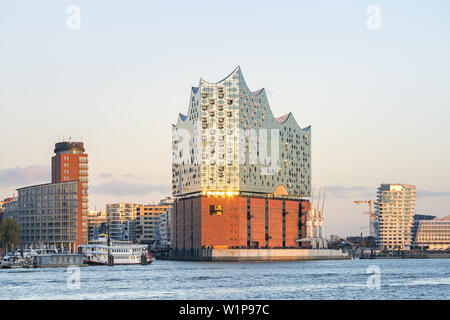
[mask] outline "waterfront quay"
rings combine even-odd
[[[428,251],[420,250],[408,250],[384,251],[369,249],[365,249],[367,250],[352,251],[348,254],[353,258],[360,259],[445,259],[450,258],[450,251],[448,250],[433,251],[427,250]]]
[[[297,249],[293,248],[287,249],[221,249],[201,248],[203,249],[181,250],[172,250],[169,256],[166,256],[166,259],[177,260],[208,261],[234,261],[238,262],[249,261],[283,261],[306,260],[337,260],[350,259],[351,257],[346,253],[344,253],[340,250],[324,249],[320,250],[304,249]]]

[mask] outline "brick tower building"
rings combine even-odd
[[[52,158],[52,183],[62,183],[70,181],[77,181],[77,200],[78,204],[77,229],[77,243],[78,245],[84,242],[88,241],[88,225],[87,221],[88,211],[88,155],[85,153],[84,142],[60,142],[55,144],[55,154]]]

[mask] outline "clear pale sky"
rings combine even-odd
[[[281,115],[291,111],[301,127],[312,125],[312,178],[314,188],[327,187],[329,195],[325,207],[325,234],[357,235],[367,223],[364,208],[353,205],[352,201],[375,198],[379,183],[406,183],[416,185],[418,190],[416,212],[444,216],[450,213],[450,1],[415,1],[272,1],[37,1],[3,0],[0,5],[0,197],[11,196],[16,188],[50,181],[50,160],[55,142],[64,138],[84,141],[90,160],[90,209],[104,209],[106,203],[127,201],[143,203],[154,202],[170,194],[171,172],[171,124],[176,121],[178,113],[187,111],[190,87],[197,85],[200,77],[212,82],[219,81],[240,65],[248,85],[255,90],[265,86],[274,115]],[[68,30],[66,8],[76,4],[81,10],[80,30]],[[381,11],[380,30],[370,30],[366,24],[369,5],[377,5]]]

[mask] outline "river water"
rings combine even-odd
[[[285,262],[262,262],[252,263],[157,261],[148,266],[106,266],[84,267],[77,269],[58,268],[48,269],[0,269],[0,299],[450,299],[450,259],[381,259],[375,260],[307,261]]]

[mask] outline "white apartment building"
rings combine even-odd
[[[377,202],[375,206],[376,210],[377,228],[377,245],[384,249],[392,249],[409,250],[412,244],[412,231],[414,219],[415,200],[416,190],[415,186],[404,184],[381,184],[377,192]]]

